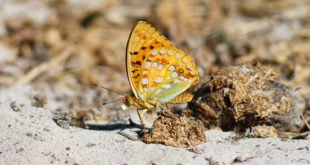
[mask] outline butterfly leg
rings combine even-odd
[[[170,113],[171,113],[170,109],[169,109],[161,104],[158,104],[165,112]]]
[[[145,129],[145,126],[142,118],[142,114],[148,110],[146,109],[137,109],[137,112],[140,120],[141,126],[141,132],[142,130],[144,135],[146,131]],[[143,110],[141,111],[139,113],[139,110]]]

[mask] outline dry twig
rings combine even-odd
[[[62,51],[61,52],[60,54],[55,56],[54,58],[50,59],[50,61],[43,63],[29,71],[29,72],[22,77],[19,78],[14,85],[22,85],[26,84],[30,82],[34,79],[40,74],[50,69],[51,68],[56,67],[54,66],[59,65],[74,53],[72,53],[75,49],[73,46]]]

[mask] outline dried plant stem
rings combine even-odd
[[[117,133],[128,138],[129,139],[134,141],[138,141],[139,140],[138,137],[133,137],[135,136],[129,135],[129,134],[122,131],[120,131]]]
[[[309,125],[307,120],[302,113],[301,116],[304,122],[306,127],[310,130],[310,125]]]
[[[74,49],[73,47],[69,48],[68,48],[62,51],[61,52],[59,55],[57,55],[51,59],[47,62],[43,63],[36,67],[31,70],[22,77],[19,78],[14,85],[22,85],[26,84],[30,82],[34,79],[40,74],[50,69],[56,67],[54,66],[59,65],[69,57],[71,56]]]

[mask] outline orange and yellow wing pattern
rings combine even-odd
[[[139,21],[132,31],[127,45],[126,60],[127,75],[133,92],[136,97],[147,101],[150,100],[154,100],[161,103],[168,102],[185,91],[188,88],[199,80],[198,71],[191,57],[173,46],[170,41],[169,41],[157,31],[148,23],[141,21]]]

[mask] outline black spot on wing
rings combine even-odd
[[[141,62],[139,61],[135,61],[137,62],[132,61],[131,64],[133,66],[141,66]]]
[[[141,75],[139,74],[135,75],[137,76],[133,76],[133,78],[137,78]]]
[[[133,73],[139,70],[137,69],[130,71]]]
[[[132,55],[137,55],[139,53],[137,52],[128,52]]]

